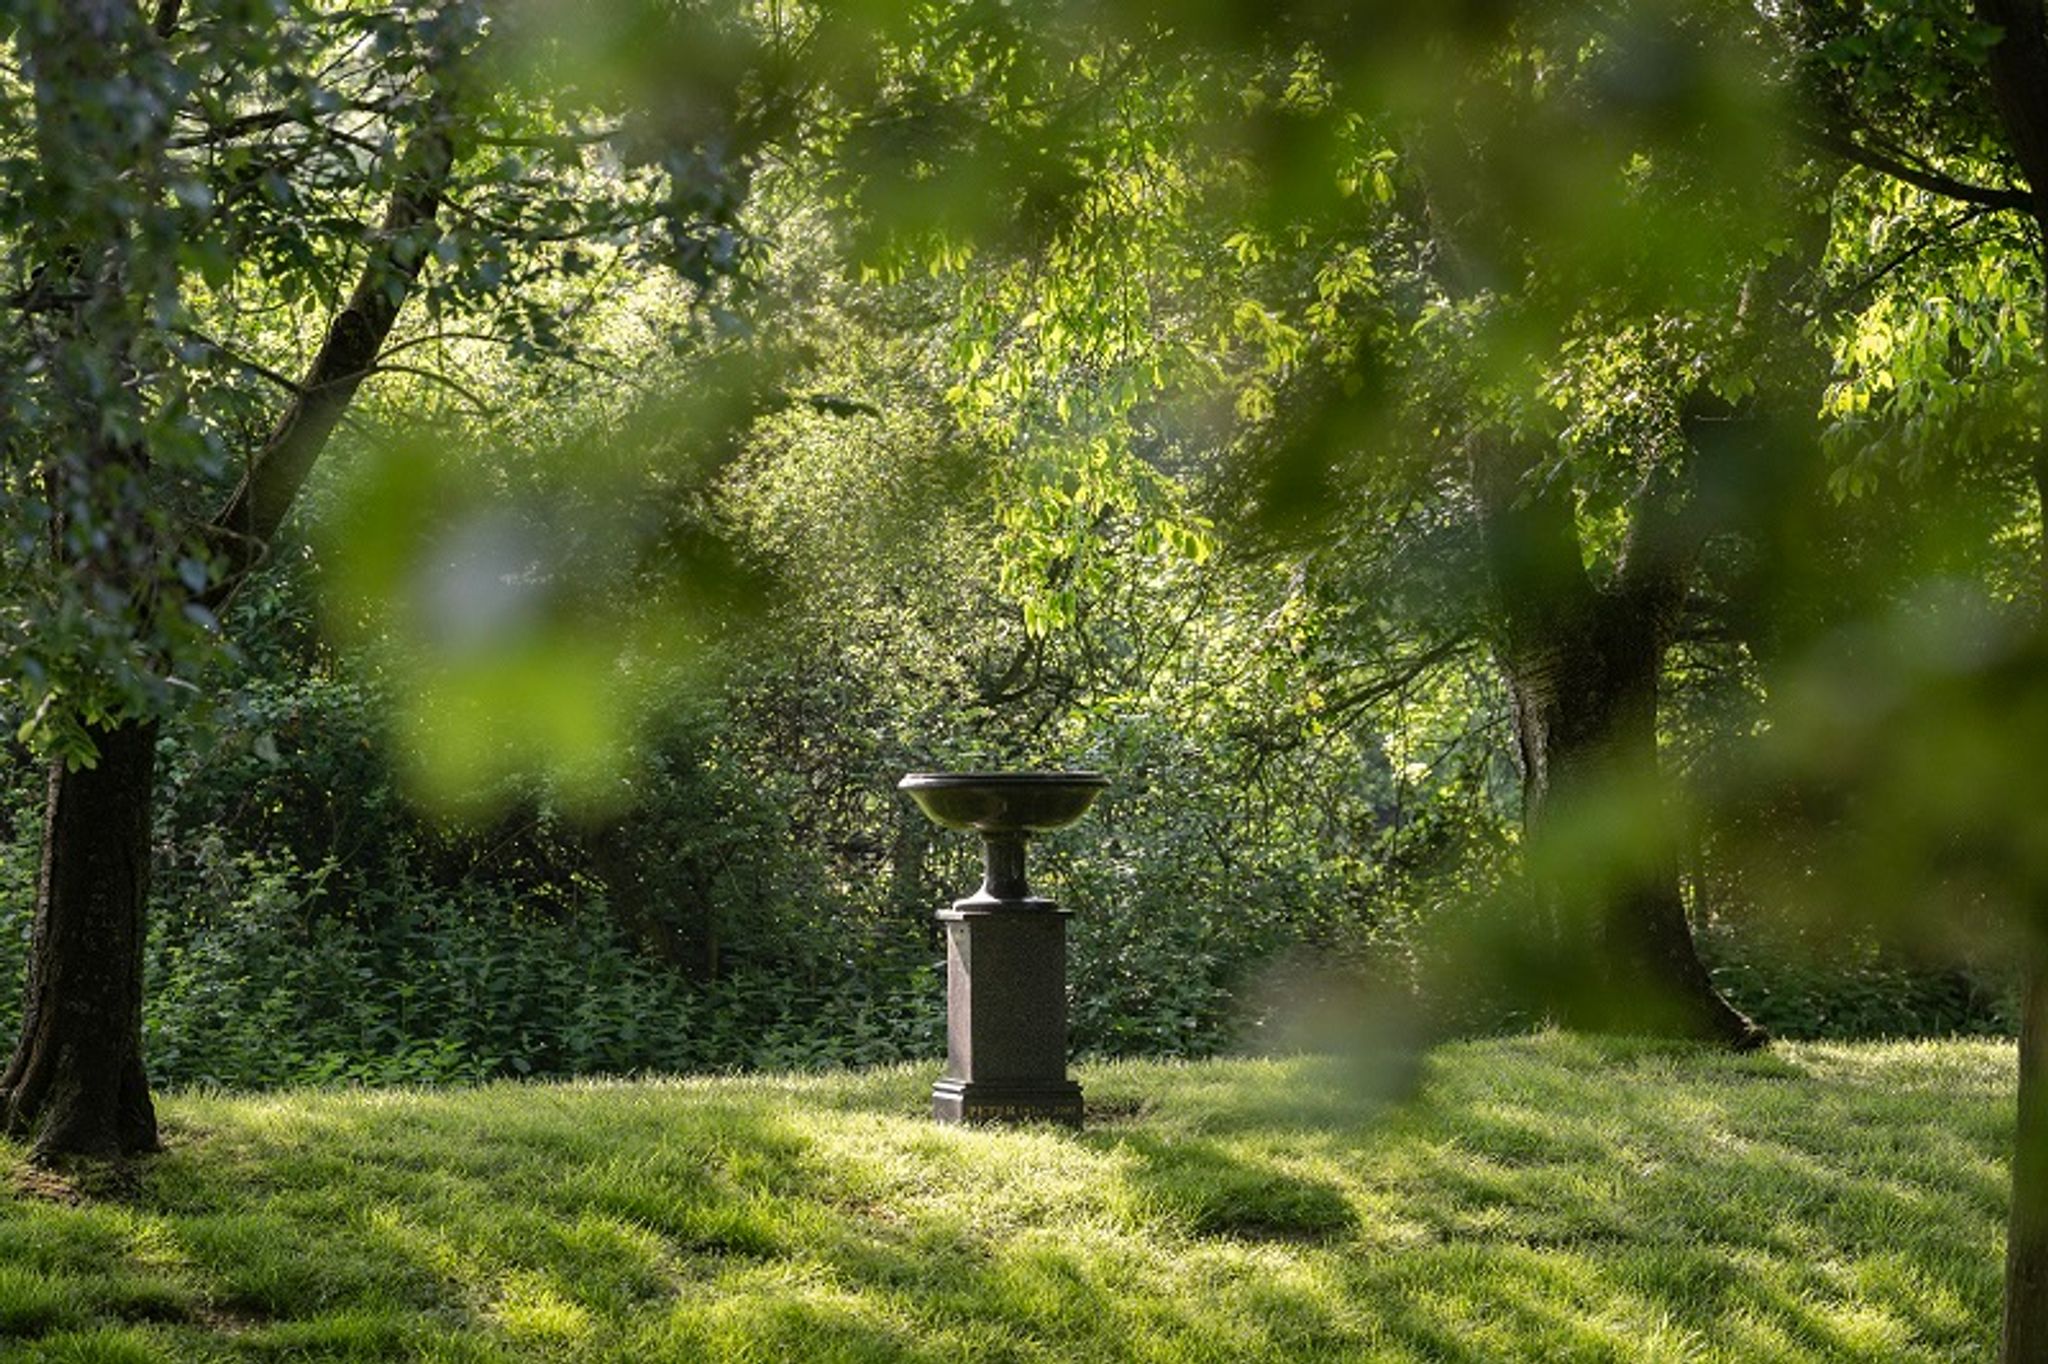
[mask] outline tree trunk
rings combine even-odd
[[[148,886],[156,726],[132,723],[95,733],[100,752],[96,767],[72,771],[54,763],[50,775],[23,1029],[0,1087],[0,1115],[9,1134],[30,1137],[39,1159],[64,1154],[125,1155],[158,1150],[157,1126],[140,1051],[145,900]]]
[[[2018,1102],[2005,1281],[2002,1353],[2003,1364],[2048,1364],[2048,910],[2037,904],[2024,937],[2026,954],[2019,1059]],[[1975,0],[1977,17],[2000,30],[1986,57],[1993,100],[2012,151],[2027,182],[2037,264],[2048,270],[2048,11],[2039,0]],[[2048,518],[2048,417],[2040,417],[2029,464],[2040,508]],[[2048,631],[2048,537],[2037,545],[2040,575],[2037,629]],[[2039,330],[2048,317],[2048,300],[2039,300],[2037,356],[2048,355],[2048,333]],[[2037,383],[2037,395],[2048,405],[2048,386]]]
[[[2024,926],[2022,1014],[2018,1054],[2018,1094],[2004,1286],[2001,1361],[2005,1364],[2048,1364],[2048,908],[2034,904],[2032,922]],[[2038,431],[2029,464],[2040,513],[2048,519],[2048,424]],[[2048,537],[2037,546],[2039,576],[2036,630],[2048,633]],[[2048,210],[2035,215],[2039,264],[2048,271]],[[2042,322],[2048,322],[2048,300],[2044,300]],[[2041,345],[2048,349],[2048,331]]]
[[[158,1134],[141,1055],[142,950],[157,729],[152,721],[94,731],[100,754],[94,768],[51,772],[22,1034],[0,1088],[0,1123],[11,1133],[31,1136],[37,1156],[134,1154],[159,1148]],[[377,241],[347,306],[334,319],[292,405],[280,419],[215,525],[228,532],[229,575],[206,595],[206,603],[219,612],[258,563],[357,387],[365,379],[418,275],[423,240],[433,229],[453,158],[451,135],[437,106],[400,153],[397,181]],[[134,319],[107,308],[79,314],[71,329],[119,360],[126,356]],[[97,456],[141,470],[147,466],[147,451],[119,446]],[[42,63],[46,70],[67,71],[61,52]],[[124,590],[140,597],[149,584],[127,580]],[[119,272],[107,268],[98,278],[119,283]],[[83,429],[97,431],[97,415]]]
[[[2006,1364],[2048,1364],[2048,948],[2038,932],[2028,936],[2019,1049],[2018,1113],[2012,1169],[2012,1191],[2005,1270],[2001,1360]]]
[[[2017,1110],[2005,1274],[2001,1361],[2005,1364],[2048,1364],[2048,908],[2034,904],[2033,921],[2025,926]],[[2042,515],[2048,519],[2048,429],[2041,430],[2031,458],[2031,473]],[[2041,600],[2037,604],[2037,629],[2048,633],[2048,538],[2038,545]],[[2044,245],[2042,264],[2048,270],[2048,217],[2035,224]]]
[[[1681,895],[1671,817],[1663,808],[1656,747],[1658,688],[1667,638],[1683,592],[1683,564],[1665,495],[1649,486],[1635,499],[1627,552],[1611,586],[1595,588],[1584,567],[1572,490],[1563,479],[1535,487],[1531,453],[1499,438],[1481,438],[1470,452],[1485,549],[1496,598],[1497,654],[1511,692],[1523,785],[1526,875],[1555,936],[1544,1001],[1563,1022],[1578,1027],[1700,1039],[1747,1050],[1764,1042],[1765,1034],[1719,995],[1697,954]]]
[[[137,354],[144,326],[138,301],[172,278],[162,261],[138,249],[131,223],[118,204],[157,193],[170,116],[163,97],[167,77],[136,7],[127,0],[78,0],[27,15],[18,39],[33,91],[38,175],[50,200],[63,206],[41,239],[41,272],[57,289],[30,322],[47,384],[48,441],[34,456],[50,504],[49,543],[53,563],[147,618],[151,563],[160,552],[159,533],[145,512],[150,453],[136,433],[147,425]],[[158,1149],[158,1133],[141,1056],[143,905],[147,892],[156,733],[153,721],[90,729],[99,751],[95,766],[68,771],[59,759],[49,774],[22,1031],[0,1084],[0,1129],[30,1139],[39,1160],[67,1154],[122,1155]]]
[[[1540,646],[1503,654],[1521,754],[1528,865],[1538,896],[1556,922],[1565,970],[1553,977],[1551,1006],[1573,1027],[1702,1039],[1747,1050],[1764,1042],[1764,1033],[1722,998],[1698,957],[1681,893],[1675,842],[1667,837],[1670,815],[1654,807],[1660,799],[1655,723],[1662,648],[1637,603],[1602,593],[1581,627],[1564,626]],[[1604,834],[1589,847],[1592,826]]]
[[[2032,904],[2033,921],[2024,927],[2022,1011],[2018,1055],[2018,1091],[2005,1274],[2001,1364],[2048,1364],[2048,908]],[[2048,429],[2041,430],[2031,456],[2031,473],[2041,514],[2048,519]],[[2036,630],[2048,632],[2048,538],[2038,546],[2041,600],[2037,604]],[[2048,217],[2036,223],[2043,245],[2042,266],[2048,270]]]

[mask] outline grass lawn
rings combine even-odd
[[[1995,1346],[2013,1050],[1990,1043],[1785,1046],[1743,1059],[1642,1044],[1547,1036],[1451,1046],[1434,1053],[1412,1103],[1378,1107],[1331,1061],[1107,1065],[1079,1071],[1097,1118],[1086,1133],[936,1129],[923,1115],[933,1067],[838,1076],[236,1096],[172,1095],[160,1102],[171,1153],[122,1174],[42,1176],[0,1143],[0,1360],[1339,1360],[1982,1360]]]

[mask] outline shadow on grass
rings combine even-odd
[[[1115,1149],[1133,1158],[1121,1175],[1140,1213],[1165,1219],[1191,1235],[1316,1244],[1341,1238],[1358,1228],[1358,1218],[1343,1189],[1334,1183],[1295,1175],[1264,1161],[1243,1158],[1213,1139],[1169,1140],[1140,1132],[1122,1136]]]
[[[184,1098],[205,1120],[185,1119],[172,1153],[136,1168],[118,1200],[78,1196],[0,1200],[0,1261],[21,1274],[0,1273],[0,1357],[117,1358],[275,1357],[370,1360],[479,1356],[472,1347],[508,1347],[545,1359],[611,1330],[609,1320],[673,1302],[689,1260],[771,1260],[797,1251],[810,1221],[802,1159],[810,1142],[769,1099],[697,1102],[654,1087],[505,1087],[495,1090]]]
[[[1432,1057],[1420,1097],[1397,1107],[1327,1064],[1301,1060],[1094,1068],[1082,1079],[1115,1119],[1087,1132],[936,1129],[912,1107],[929,1078],[900,1073],[826,1081],[503,1087],[478,1091],[175,1099],[189,1142],[148,1168],[141,1190],[115,1201],[0,1198],[0,1356],[34,1358],[1089,1360],[1949,1360],[1984,1357],[1993,1342],[2010,1107],[2009,1049],[1789,1048],[1741,1060],[1669,1047],[1549,1037],[1447,1047]]]

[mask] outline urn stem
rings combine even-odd
[[[1028,899],[1029,893],[1026,876],[1026,838],[1021,835],[984,835],[985,873],[981,895],[990,899],[1005,901]]]

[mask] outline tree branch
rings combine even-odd
[[[401,153],[400,168],[383,223],[347,305],[332,319],[322,346],[298,386],[299,392],[248,466],[238,487],[214,520],[229,565],[225,574],[205,595],[202,604],[219,616],[262,556],[260,551],[275,535],[359,386],[370,372],[426,257],[418,235],[435,225],[455,156],[446,112],[438,100]]]
[[[459,341],[471,341],[506,346],[515,338],[493,333],[462,330],[444,330],[416,335],[404,340],[387,345],[381,354],[386,358],[420,346],[438,342]]]
[[[479,146],[565,151],[604,143],[618,138],[623,130],[619,126],[565,133],[524,136],[507,134],[480,135],[473,140]]]
[[[1327,724],[1346,723],[1358,712],[1395,696],[1433,669],[1447,665],[1475,648],[1478,641],[1468,633],[1458,632],[1415,650],[1404,657],[1380,662],[1370,680],[1328,697],[1318,716]]]
[[[1651,468],[1628,499],[1628,523],[1611,591],[1649,622],[1660,647],[1668,645],[1681,620],[1690,580],[1705,545],[1709,525],[1685,490],[1693,468],[1700,458],[1701,427],[1740,419],[1719,400],[1694,394],[1680,420],[1685,433],[1684,458],[1676,469]]]
[[[1995,210],[1989,205],[1977,204],[1941,224],[1918,241],[1900,250],[1862,278],[1832,291],[1822,304],[1828,308],[1838,308],[1851,305],[1904,265],[1972,222]]]
[[[366,371],[363,378],[381,374],[405,374],[435,383],[447,388],[469,403],[480,415],[490,416],[496,410],[477,392],[444,373],[420,366],[379,362]]]
[[[451,341],[469,341],[509,347],[519,339],[515,336],[464,330],[446,330],[420,334],[386,346],[381,354],[385,359],[426,344]],[[547,355],[553,363],[567,364],[612,381],[630,384],[645,390],[646,384],[629,373],[575,354],[555,350]],[[396,367],[384,363],[380,368],[391,369]]]
[[[1478,507],[1481,552],[1499,605],[1500,645],[1510,653],[1545,647],[1544,643],[1588,618],[1595,603],[1596,591],[1586,570],[1571,480],[1553,470],[1550,478],[1539,478],[1541,451],[1529,440],[1496,428],[1482,428],[1464,440],[1470,485]]]
[[[1810,144],[1850,162],[1892,177],[1934,194],[1996,210],[2033,210],[2032,197],[2027,191],[2009,187],[1984,186],[1958,180],[1930,168],[1918,167],[1859,142],[1847,134],[1834,129],[1800,126],[1798,135]]]
[[[172,139],[168,145],[174,150],[188,150],[224,145],[250,135],[296,126],[341,143],[373,152],[379,151],[377,144],[320,120],[305,109],[283,107],[250,112],[217,124],[201,121],[201,129]],[[354,101],[338,106],[346,112],[373,115],[389,115],[391,100]]]
[[[188,326],[173,328],[175,334],[195,342],[220,356],[237,367],[267,380],[295,396],[305,392],[300,384],[278,371],[246,356],[217,340]]]

